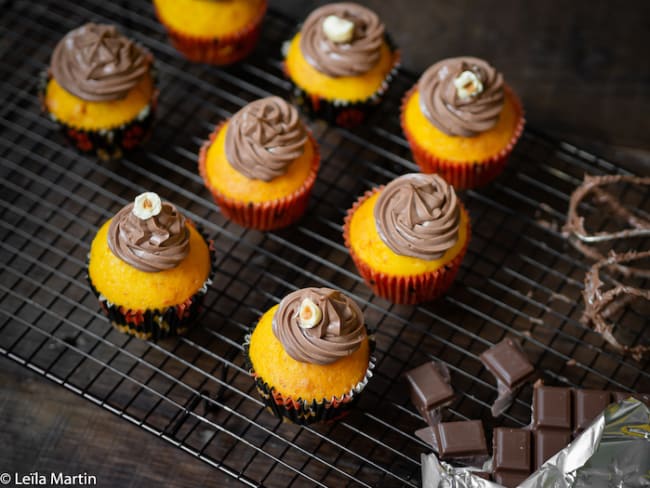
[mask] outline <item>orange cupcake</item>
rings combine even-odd
[[[148,191],[139,196],[102,225],[92,242],[88,262],[88,277],[91,288],[98,298],[103,311],[117,330],[145,339],[156,339],[183,333],[197,318],[203,298],[211,281],[213,253],[210,246],[192,223],[187,220],[172,203],[161,200],[157,194]]]
[[[508,157],[523,131],[524,119],[521,103],[509,86],[504,83],[502,75],[486,62],[477,58],[460,57],[446,59],[431,66],[403,99],[401,114],[402,129],[411,147],[414,159],[424,173],[438,173],[457,189],[472,188],[486,184],[503,171]]]
[[[297,34],[285,46],[284,72],[294,86],[294,102],[310,115],[324,119],[330,123],[345,127],[352,127],[360,124],[370,110],[380,102],[399,63],[399,53],[393,46],[385,32],[385,27],[375,12],[365,7],[351,2],[327,4],[313,11],[308,17]]]
[[[376,188],[362,196],[347,213],[344,225],[344,241],[359,272],[375,294],[395,303],[414,304],[435,299],[448,290],[456,275],[466,251],[471,232],[469,216],[450,185],[438,175],[414,173],[401,176],[384,187]]]
[[[242,226],[263,230],[272,230],[288,226],[300,218],[306,210],[310,193],[315,181],[320,161],[319,150],[316,142],[300,119],[296,109],[279,97],[267,97],[246,105],[229,120],[219,125],[201,149],[199,157],[199,170],[204,181],[224,215]]]
[[[291,293],[262,316],[251,335],[247,336],[245,346],[251,374],[255,378],[257,389],[266,404],[274,414],[297,423],[305,424],[338,418],[346,414],[370,378],[375,361],[370,357],[371,345],[364,322],[363,313],[356,303],[342,293],[328,288],[306,288]]]
[[[259,37],[261,24],[267,7],[267,0],[220,0],[216,1],[198,0],[154,0],[154,5],[157,16],[166,29],[172,44],[191,61],[222,65],[234,63],[246,57],[254,48]]]
[[[57,45],[52,55],[49,69],[44,77],[40,92],[43,108],[55,122],[59,124],[68,140],[83,152],[92,153],[104,160],[120,158],[124,150],[130,150],[147,139],[151,129],[158,92],[155,86],[153,72],[153,57],[149,51],[120,34],[114,25],[88,23],[68,33]]]

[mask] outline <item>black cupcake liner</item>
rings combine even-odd
[[[129,309],[109,301],[95,286],[87,272],[86,277],[92,292],[97,297],[102,311],[117,330],[145,340],[156,340],[184,334],[196,320],[202,310],[202,302],[215,275],[215,260],[216,256],[212,240],[207,240],[200,230],[199,232],[208,244],[211,268],[208,277],[199,290],[183,302],[169,307],[158,309]]]
[[[58,124],[61,131],[70,144],[83,153],[92,154],[104,161],[120,159],[125,152],[133,149],[147,140],[151,135],[157,104],[158,91],[155,87],[152,99],[132,120],[116,127],[92,130],[72,126],[56,118],[47,108],[44,102],[46,89],[51,75],[46,71],[41,73],[38,90],[43,112],[47,114],[51,120]],[[155,70],[151,74],[156,84]]]
[[[370,114],[383,98],[400,66],[400,52],[390,37],[386,33],[385,40],[394,58],[393,66],[376,92],[364,100],[351,102],[343,99],[327,99],[317,95],[311,94],[294,82],[287,71],[285,61],[282,66],[285,77],[292,85],[291,102],[298,107],[311,118],[319,118],[333,125],[346,128],[358,127]],[[285,59],[289,44],[293,39],[299,28],[291,38],[283,44],[283,57]]]
[[[257,391],[269,411],[277,417],[289,422],[301,425],[307,425],[319,422],[335,421],[348,415],[358,400],[358,395],[366,386],[372,376],[377,361],[372,355],[375,345],[374,337],[369,336],[370,348],[370,357],[369,364],[363,379],[348,392],[337,398],[307,401],[301,398],[295,399],[278,392],[255,373],[250,359],[249,352],[251,334],[247,334],[243,345],[246,368],[254,379]]]

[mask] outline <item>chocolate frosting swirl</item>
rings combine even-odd
[[[307,136],[306,130],[295,107],[278,97],[268,97],[250,103],[237,112],[228,123],[225,141],[225,149],[228,162],[240,173],[248,178],[269,181],[284,174],[291,163],[303,154]]]
[[[300,48],[305,58],[315,69],[331,77],[357,76],[366,73],[379,61],[381,48],[384,37],[384,26],[374,12],[358,4],[345,2],[325,5],[315,10],[308,16],[301,29]],[[323,27],[324,21],[330,14],[354,22],[354,33],[351,42],[339,43],[331,41],[325,34]]]
[[[108,232],[108,245],[113,254],[125,262],[142,271],[149,272],[156,272],[174,268],[189,254],[189,231],[186,225],[186,218],[170,202],[163,202],[161,210],[159,214],[144,220],[137,217],[132,213],[133,203],[127,205],[118,212],[111,222]]]
[[[55,80],[67,91],[84,100],[91,101],[107,101],[121,99],[137,84],[143,75],[149,71],[152,57],[150,53],[119,33],[114,25],[88,23],[67,34],[57,45],[51,57],[51,73]]]
[[[440,130],[448,135],[468,137],[474,136],[491,128],[496,124],[504,104],[504,83],[502,75],[484,60],[470,57],[458,57],[443,60],[435,64],[425,71],[418,83],[421,110],[430,122]],[[475,96],[462,99],[458,96],[454,81],[463,71],[472,71],[483,85],[483,91]]]
[[[460,205],[453,187],[438,175],[413,173],[404,175],[392,181],[381,191],[373,211],[379,236],[392,251],[400,255],[429,260],[438,259],[457,242],[460,222]]]
[[[340,292],[329,288],[306,288],[292,292],[281,301],[272,321],[273,332],[290,356],[297,361],[322,365],[332,363],[355,352],[366,338],[367,334],[362,311],[355,302]],[[314,327],[306,329],[299,325],[299,314],[301,303],[307,297],[321,309],[322,318]]]

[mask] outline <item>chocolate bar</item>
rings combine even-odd
[[[603,390],[582,390],[565,387],[557,387],[545,386],[539,382],[534,387],[531,423],[527,428],[518,429],[510,428],[495,428],[493,432],[493,449],[492,476],[495,481],[506,487],[515,487],[528,478],[532,471],[539,469],[545,462],[570,443],[573,435],[579,435],[608,405],[612,397],[618,400],[624,400],[632,396],[642,401],[650,402],[650,394],[640,394],[624,392],[611,393]],[[440,459],[463,459],[471,458],[475,461],[488,453],[483,426],[479,420],[472,421],[446,422],[418,430],[415,434],[437,452]]]
[[[494,375],[497,380],[497,386],[498,394],[497,398],[491,407],[492,415],[496,417],[502,414],[511,404],[518,389],[535,374],[535,370],[518,343],[509,338],[506,338],[481,354],[480,358],[485,367]]]
[[[440,422],[441,419],[440,408],[449,404],[454,399],[454,392],[450,384],[450,376],[446,367],[436,362],[430,361],[405,373],[405,377],[409,384],[411,395],[411,401],[426,421],[432,426]]]
[[[650,402],[650,394],[619,392],[612,393],[602,390],[577,389],[545,386],[539,382],[534,386],[532,415],[530,427],[521,429],[495,428],[493,434],[493,477],[495,481],[507,487],[515,487],[550,458],[569,444],[573,436],[577,436],[591,424],[612,401],[618,401],[633,397],[646,402]]]

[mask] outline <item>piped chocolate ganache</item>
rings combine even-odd
[[[396,254],[428,260],[438,259],[457,242],[460,222],[460,206],[454,188],[437,175],[413,173],[404,175],[394,180],[381,190],[374,209],[374,215],[378,233],[383,242]]]
[[[359,76],[367,72],[380,60],[381,46],[384,40],[384,26],[374,12],[358,4],[345,2],[326,5],[315,10],[309,15],[301,29],[300,48],[306,60],[316,69],[322,73],[331,77]]]
[[[157,272],[176,267],[189,253],[189,231],[186,226],[186,219],[172,203],[161,201],[158,195],[154,193],[148,192],[138,196],[133,203],[128,204],[118,212],[112,220],[108,232],[108,246],[115,256],[138,269],[147,272]]]
[[[248,104],[235,114],[229,121],[226,134],[225,146],[226,156],[231,166],[246,177],[267,182],[286,173],[288,166],[303,154],[307,136],[307,132],[295,108],[280,97],[267,97]]]
[[[50,68],[52,76],[66,91],[86,101],[107,101],[123,99],[150,69],[153,58],[148,51],[119,33],[114,25],[88,23],[68,33],[57,45],[52,55]]]
[[[475,136],[492,128],[497,122],[504,104],[504,85],[503,76],[484,60],[470,57],[459,57],[442,60],[430,67],[422,76],[418,84],[420,95],[420,107],[423,113],[432,124],[447,135],[469,137]]]
[[[356,303],[340,292],[327,288],[304,288],[296,291],[286,296],[281,302],[273,318],[272,327],[275,335],[285,348],[287,354],[297,361],[322,365],[332,363],[349,355],[356,351],[367,336],[362,310]]]

